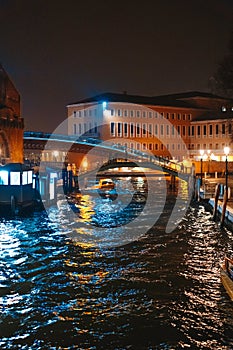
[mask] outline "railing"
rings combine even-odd
[[[81,137],[77,137],[73,135],[54,134],[41,132],[25,131],[24,136],[25,139],[32,139],[57,141],[74,143],[83,144],[94,146],[98,145],[99,148],[102,148],[117,152],[125,156],[122,158],[129,159],[139,161],[145,161],[163,168],[164,171],[176,173],[178,177],[178,173],[183,174],[193,174],[193,167],[187,167],[182,163],[178,163],[163,157],[152,155],[148,153],[144,152],[111,142],[107,141],[103,141],[97,138],[90,137],[86,135],[82,135]]]

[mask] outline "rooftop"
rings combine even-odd
[[[83,104],[88,103],[105,101],[108,102],[123,102],[137,104],[147,105],[168,106],[186,108],[196,108],[207,109],[206,105],[204,107],[193,102],[194,100],[207,99],[222,101],[223,103],[226,101],[230,101],[229,99],[216,95],[210,93],[195,91],[189,91],[180,93],[163,95],[155,96],[130,95],[126,93],[115,93],[107,92],[84,99],[78,101],[70,104],[69,105]]]

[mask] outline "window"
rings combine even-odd
[[[201,132],[201,127],[199,124],[197,127],[197,136],[199,136],[200,138]]]
[[[124,116],[127,117],[128,115],[128,111],[126,110],[124,110]]]
[[[177,115],[177,119],[180,120],[181,120],[181,114],[179,112]]]
[[[130,112],[130,117],[134,117],[134,111],[132,109]]]
[[[177,127],[177,131],[180,136],[180,126],[178,125]]]
[[[136,112],[136,116],[139,117],[140,117],[140,111],[137,110]]]
[[[156,125],[158,124],[154,125],[154,134],[157,135],[158,135],[158,125]]]
[[[80,135],[81,133],[82,135],[82,124],[78,124],[79,130],[78,129]]]
[[[176,135],[175,134],[175,128],[173,124],[172,126],[172,136]]]
[[[182,130],[183,136],[187,135],[186,134],[186,127],[184,126],[183,125]]]
[[[222,124],[222,134],[225,135],[225,124]]]
[[[115,123],[113,122],[111,122],[111,136],[115,136]]]
[[[216,131],[216,135],[220,134],[219,133],[219,126],[217,124],[215,130]]]
[[[90,118],[92,115],[92,110],[90,108],[89,113]]]
[[[149,135],[151,138],[152,134],[152,124],[149,124],[148,127]]]
[[[160,134],[163,135],[164,133],[164,126],[162,125],[160,125]]]
[[[213,127],[210,123],[209,128],[209,136],[212,136],[213,134]]]
[[[87,115],[87,111],[85,109],[84,111],[84,117],[88,116]]]
[[[123,115],[120,113],[122,113],[120,109],[117,110],[117,115],[119,116]]]
[[[122,136],[122,123],[119,122],[118,125],[118,129],[117,127],[118,131],[117,129],[118,133],[118,136]]]
[[[82,118],[82,112],[80,111],[78,113],[80,118],[81,116]]]
[[[76,118],[76,111],[73,112],[74,118]]]
[[[134,123],[130,123],[130,136],[134,136]]]
[[[148,114],[149,118],[152,118],[152,112],[149,112]]]
[[[195,134],[195,127],[193,125],[191,128],[191,135],[194,136]]]
[[[128,136],[128,123],[124,123],[124,136]]]
[[[75,123],[73,126],[73,133],[76,134],[77,132],[77,127]]]
[[[147,132],[146,128],[146,124],[143,124],[142,129],[143,135],[145,138],[146,134],[146,130]]]
[[[207,133],[207,129],[206,125],[203,125],[203,134],[205,137]]]
[[[183,120],[186,120],[186,114],[183,114]]]
[[[136,131],[137,136],[140,136],[141,132],[140,131],[140,124],[138,123],[137,122]]]
[[[144,111],[142,113],[144,119],[146,116],[146,112]]]
[[[114,109],[111,109],[110,114],[111,112],[111,116],[114,116]]]
[[[228,126],[228,133],[231,134],[232,134],[232,126],[231,122]]]
[[[169,113],[166,113],[166,119],[169,119],[170,115]]]
[[[168,124],[166,127],[166,135],[169,136],[170,132],[170,128]]]
[[[153,150],[153,146],[152,143],[149,143],[148,147],[150,151]]]

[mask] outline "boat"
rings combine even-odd
[[[100,179],[99,182],[98,188],[101,190],[111,190],[115,188],[115,184],[112,179],[108,178],[102,178],[104,179]]]
[[[229,296],[232,302],[233,300],[233,260],[227,257],[225,257],[224,262],[223,261],[220,265],[220,273],[221,281]]]
[[[115,188],[115,184],[112,179],[108,178],[104,178],[99,180],[98,188],[98,192],[101,197],[104,198],[116,199],[118,195],[117,196],[117,192]]]
[[[99,183],[89,186],[85,187],[81,192],[84,194],[95,195],[97,194],[104,198],[116,199],[118,195],[116,190],[114,181],[110,178],[102,178],[97,182]]]

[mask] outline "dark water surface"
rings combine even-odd
[[[140,239],[121,247],[97,248],[79,243],[62,232],[55,219],[52,223],[45,212],[36,213],[29,217],[0,220],[0,349],[171,349],[233,349],[233,306],[220,282],[219,273],[219,262],[226,253],[232,253],[232,232],[221,228],[211,218],[211,213],[205,208],[203,203],[192,203],[184,218],[172,233],[166,233],[165,229],[174,201],[174,196],[169,194],[163,213],[157,223]],[[82,207],[90,205],[88,195],[80,204],[79,221],[99,218],[94,206],[82,217]],[[128,208],[128,215],[138,210],[135,206]],[[54,208],[54,216],[61,214]]]

